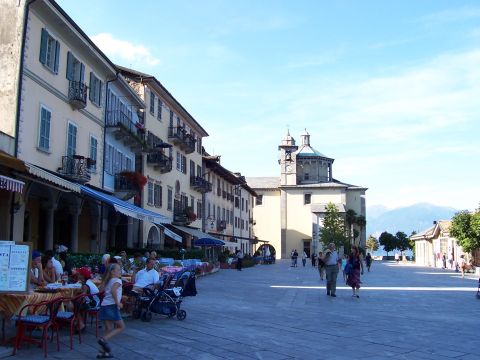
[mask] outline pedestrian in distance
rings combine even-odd
[[[293,256],[293,261],[294,267],[297,267],[298,265],[298,253],[296,249],[294,249]]]
[[[116,263],[109,264],[104,278],[102,281],[100,288],[105,294],[100,307],[99,317],[105,324],[105,329],[104,336],[98,340],[98,343],[101,347],[97,355],[97,358],[111,358],[113,357],[108,340],[122,332],[126,328],[120,313],[120,309],[124,306],[121,302],[122,294],[121,267]]]
[[[293,248],[291,251],[291,267],[294,267],[295,263],[294,265],[294,254],[295,250]]]
[[[365,261],[368,273],[369,271],[370,273],[370,270],[373,259],[370,253],[367,253],[366,258],[365,256]]]
[[[242,271],[243,262],[244,254],[242,250],[240,249],[236,251],[237,262],[236,267],[238,271]]]
[[[317,256],[315,252],[313,252],[311,256],[312,267],[316,267],[316,260],[317,260],[316,258]]]
[[[304,249],[302,256],[302,264],[304,268],[306,266],[306,262],[308,257],[305,250]]]
[[[334,297],[336,297],[336,283],[339,270],[339,261],[338,254],[335,247],[335,244],[331,243],[328,245],[328,249],[324,258],[325,267],[326,271],[327,289],[327,295]]]
[[[400,258],[400,256],[398,252],[397,251],[395,254],[395,260],[398,265]]]
[[[451,270],[452,268],[453,270],[453,253],[450,253],[448,256],[448,262]]]
[[[352,297],[359,298],[359,291],[361,283],[360,275],[363,275],[363,261],[362,256],[357,246],[352,246],[351,254],[350,255],[346,267],[347,279],[347,283],[352,289]]]
[[[319,275],[320,275],[320,280],[323,281],[324,279],[325,270],[325,266],[323,252],[320,251],[318,255],[318,259],[317,259]]]
[[[459,266],[461,273],[462,278],[464,278],[464,277],[466,266],[465,256],[463,255],[461,255],[460,258]]]
[[[347,263],[348,257],[346,254],[344,254],[341,261],[341,268],[343,276],[344,281],[346,282],[347,278],[346,272],[345,271],[345,267]]]
[[[447,260],[446,255],[444,252],[442,255],[442,268],[445,269],[447,268]]]

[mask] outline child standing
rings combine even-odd
[[[119,265],[115,263],[107,265],[108,269],[103,280],[100,288],[106,292],[100,308],[100,320],[105,321],[105,332],[103,338],[98,339],[98,342],[101,348],[96,358],[112,358],[111,349],[107,341],[120,333],[124,330],[125,325],[120,314],[122,293],[121,269]]]

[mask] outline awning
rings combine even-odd
[[[210,235],[211,234],[205,233],[203,232],[198,229],[191,228],[183,226],[175,225],[171,225],[174,227],[181,231],[182,231],[191,235],[197,238],[198,239],[203,239],[201,238],[222,241],[220,242],[224,243],[223,241]]]
[[[22,172],[26,172],[26,168],[24,162],[2,151],[0,151],[0,165]]]
[[[209,238],[201,238],[194,241],[194,246],[221,246],[226,244],[223,241],[215,239]]]
[[[183,242],[182,237],[169,229],[163,225],[159,225],[163,230],[165,235],[166,235],[170,237],[176,241],[181,243]]]
[[[8,191],[21,193],[23,192],[23,188],[25,184],[24,182],[5,176],[0,175],[0,189],[8,190]]]
[[[127,216],[141,220],[146,221],[157,224],[162,224],[169,223],[172,221],[167,217],[159,214],[139,207],[117,198],[111,195],[98,191],[92,189],[84,185],[80,185],[81,193],[89,196],[97,200],[104,202],[113,206],[115,210]]]
[[[48,181],[56,185],[58,185],[66,189],[70,190],[74,192],[80,193],[80,185],[66,180],[60,177],[53,174],[48,171],[29,163],[25,163],[26,166],[29,173],[33,175]]]

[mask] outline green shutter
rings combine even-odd
[[[103,83],[100,79],[99,81],[98,92],[97,97],[98,95],[98,105],[101,106],[102,104],[102,95],[103,87]]]
[[[46,64],[47,43],[48,41],[48,31],[44,28],[42,28],[41,35],[41,43],[39,60],[42,64]]]
[[[54,71],[57,75],[58,73],[59,65],[60,49],[60,45],[59,41],[56,41],[55,44],[55,56],[54,67]]]
[[[84,82],[85,66],[83,63],[80,63],[80,75],[79,82],[83,84]]]
[[[74,65],[73,67],[74,58],[70,51],[67,54],[67,65],[66,78],[71,81],[75,80],[74,79]]]
[[[95,102],[94,89],[94,76],[92,72],[90,72],[89,93],[89,97],[90,101]]]

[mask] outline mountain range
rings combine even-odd
[[[367,237],[371,234],[377,237],[384,231],[394,234],[400,230],[409,236],[413,231],[419,232],[424,230],[431,226],[434,221],[451,219],[459,210],[449,207],[439,206],[427,203],[420,203],[412,205],[393,209],[389,209],[382,205],[367,206],[367,220],[366,231]]]

